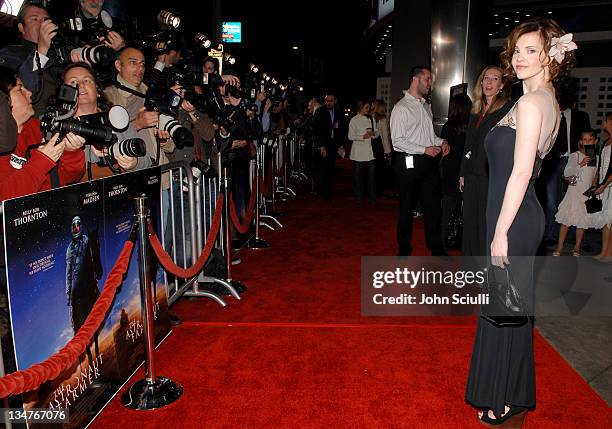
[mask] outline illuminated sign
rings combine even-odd
[[[221,38],[222,36],[222,43],[242,43],[241,36],[241,22],[223,22],[222,25]]]

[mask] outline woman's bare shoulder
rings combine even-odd
[[[547,111],[555,109],[556,101],[553,94],[552,94],[546,89],[541,88],[523,95],[518,101],[518,106],[525,105],[530,105],[537,108],[541,111]]]

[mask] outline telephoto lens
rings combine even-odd
[[[116,52],[111,48],[102,44],[97,46],[91,47],[77,48],[76,50],[86,62],[93,65],[96,64],[107,66],[111,65],[116,59]]]
[[[142,139],[138,138],[129,138],[116,143],[109,147],[108,151],[110,156],[114,159],[116,154],[117,155],[127,156],[136,158],[146,156],[146,144]]]
[[[194,39],[200,46],[206,49],[210,48],[212,42],[206,34],[199,32],[195,35]]]
[[[180,16],[171,12],[165,10],[161,10],[158,14],[157,18],[159,25],[164,26],[170,27],[176,30],[180,26],[181,20]]]
[[[101,144],[105,146],[109,146],[116,142],[117,138],[110,127],[104,126],[93,126],[87,123],[77,120],[71,119],[60,123],[60,128],[56,131],[71,132],[84,138],[85,138],[88,144]]]
[[[194,142],[192,133],[171,116],[164,114],[159,114],[159,129],[168,132],[172,138],[175,144],[178,149],[182,149],[185,145],[189,146],[193,146],[193,142]]]
[[[110,126],[109,127],[118,132],[124,132],[129,126],[129,114],[125,108],[116,104],[107,111],[81,116],[78,119],[92,125]]]

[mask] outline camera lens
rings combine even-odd
[[[77,48],[77,52],[79,52],[84,60],[92,64],[98,64],[107,66],[111,64],[116,59],[116,55],[115,51],[111,48],[107,46],[103,45],[99,45],[94,47]]]
[[[182,149],[185,145],[192,146],[193,144],[193,136],[191,132],[172,117],[164,114],[160,114],[159,121],[159,127],[163,130],[168,132],[171,136],[177,148]]]
[[[142,157],[146,155],[146,144],[142,139],[138,138],[133,138],[127,139],[116,143],[109,147],[109,153],[111,157],[115,157],[116,154],[124,156],[135,157]]]

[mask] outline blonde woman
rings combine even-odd
[[[485,211],[487,202],[488,176],[487,160],[484,148],[484,141],[487,134],[511,108],[512,104],[509,97],[510,87],[506,80],[500,67],[489,65],[483,69],[478,78],[474,91],[474,100],[467,130],[463,156],[461,163],[459,185],[463,193],[464,208],[463,239],[462,251],[465,256],[483,256],[487,255]]]

